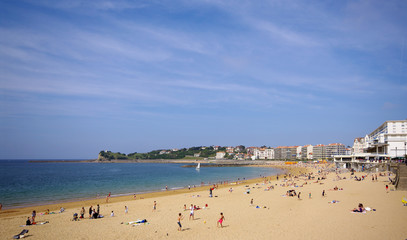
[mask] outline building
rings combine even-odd
[[[234,153],[234,149],[235,151],[234,147],[226,147],[226,152],[229,153]]]
[[[253,152],[254,159],[265,159],[267,160],[274,159],[274,149],[270,148],[256,148],[258,149],[254,149],[254,154]]]
[[[223,159],[225,157],[226,153],[224,152],[217,152],[216,155],[216,157],[214,158],[219,159]]]
[[[238,145],[240,146],[236,146],[234,150],[237,152],[239,152],[239,153],[244,151],[245,149],[246,148],[242,145]]]
[[[313,159],[313,146],[311,145],[306,145],[301,147],[301,159],[305,160],[309,160]]]
[[[297,157],[297,150],[298,146],[280,146],[274,149],[274,159],[278,159],[295,160]]]
[[[383,154],[389,157],[393,158],[397,158],[404,157],[407,153],[407,120],[397,120],[393,121],[386,121],[374,131],[365,137],[365,145],[364,151],[368,153]]]
[[[247,147],[246,150],[247,154],[249,154],[253,155],[255,150],[260,148],[256,147]]]
[[[317,160],[318,159],[322,159],[326,157],[326,152],[325,145],[321,144],[320,144],[313,146],[313,159]]]
[[[345,155],[346,153],[346,148],[344,144],[338,143],[331,143],[333,144],[325,145],[326,151],[326,158],[333,158],[334,155]]]
[[[363,153],[364,153],[365,143],[365,138],[359,137],[360,138],[355,138],[354,141],[352,149],[352,153],[356,154]]]
[[[317,160],[320,159],[324,159],[333,158],[335,154],[336,155],[345,155],[346,153],[346,148],[344,144],[338,143],[333,143],[326,145],[320,144],[313,147],[313,159]]]

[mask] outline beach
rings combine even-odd
[[[407,219],[407,208],[401,202],[402,197],[407,195],[406,191],[393,191],[392,185],[387,193],[384,186],[389,185],[388,176],[378,176],[378,181],[371,181],[371,174],[361,181],[355,181],[349,172],[343,172],[338,175],[334,172],[317,174],[323,169],[323,165],[309,165],[307,172],[313,172],[314,179],[309,180],[305,177],[299,177],[300,173],[305,174],[304,168],[292,166],[286,179],[280,175],[278,180],[274,178],[248,180],[240,185],[228,183],[213,190],[213,198],[209,197],[209,186],[189,190],[183,189],[138,195],[136,200],[131,196],[123,196],[109,199],[109,203],[105,203],[105,198],[36,207],[5,210],[0,212],[0,239],[9,239],[24,229],[28,229],[28,239],[199,239],[346,239],[406,239],[407,233],[404,224]],[[50,222],[45,224],[21,227],[34,208],[37,212],[36,222]],[[100,212],[105,218],[89,219],[88,208],[100,204]],[[74,213],[79,213],[82,206],[86,209],[85,218],[78,221],[71,221]],[[372,210],[365,213],[356,213],[350,212],[361,203]],[[192,204],[202,208],[194,211],[194,220],[189,219],[189,207]],[[287,190],[294,190],[301,193],[300,198],[286,196]],[[183,215],[182,231],[177,231],[178,226],[177,221],[179,212]],[[63,213],[41,215],[47,208],[52,212],[58,212],[60,207],[66,208]],[[224,215],[223,229],[217,226],[221,211]],[[135,225],[125,223],[146,219],[148,222]],[[354,174],[359,177],[368,173],[358,172]],[[153,211],[154,201],[157,201],[157,209]],[[116,216],[110,218],[112,210]],[[321,196],[324,189],[327,196]],[[337,186],[340,190],[332,190]],[[125,206],[129,208],[125,214]],[[185,204],[188,210],[183,210]],[[326,176],[325,180],[318,179]],[[271,186],[275,188],[267,191]],[[250,188],[250,194],[246,193]],[[208,207],[203,208],[207,203]]]

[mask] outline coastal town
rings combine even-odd
[[[376,129],[362,137],[355,138],[352,147],[339,143],[297,146],[287,146],[269,147],[265,146],[257,147],[246,147],[242,145],[234,146],[208,146],[194,147],[187,149],[182,149],[158,150],[150,152],[149,155],[137,155],[137,153],[125,155],[120,153],[115,155],[107,150],[100,153],[99,158],[108,156],[112,159],[175,159],[183,157],[187,157],[206,160],[215,159],[220,160],[224,159],[245,160],[278,160],[293,161],[297,160],[318,161],[325,161],[329,160],[340,161],[365,161],[400,160],[405,158],[407,154],[407,120],[390,120],[385,122]],[[182,151],[186,154],[176,154]]]

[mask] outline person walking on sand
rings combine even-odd
[[[33,210],[32,215],[32,223],[35,223],[36,212],[37,211]]]
[[[301,192],[299,192],[298,195],[297,195],[299,200],[301,200],[300,196]]]
[[[153,206],[153,211],[157,210],[156,209],[157,204],[155,200]]]
[[[180,213],[179,212],[177,224],[179,225],[178,230],[178,231],[182,231],[181,219],[182,221],[183,219],[183,215]]]
[[[128,212],[128,208],[129,207],[125,206],[125,214],[129,213]]]
[[[323,190],[322,195],[324,198],[325,194],[325,190]]]
[[[219,224],[222,229],[223,227],[223,225],[222,224],[225,219],[223,214],[221,211],[220,216],[220,218],[217,223],[217,227],[219,227]]]
[[[193,221],[194,219],[194,208],[192,204],[191,203],[190,212],[189,220],[191,220],[191,216]]]
[[[388,185],[386,185],[386,191],[388,194]]]

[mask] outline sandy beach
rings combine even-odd
[[[292,177],[305,172],[303,168],[293,166],[290,171],[291,176],[285,179],[281,175],[278,180],[273,178],[249,180],[239,185],[230,184],[221,186],[213,191],[213,198],[209,197],[209,187],[160,192],[137,196],[136,200],[131,196],[112,198],[107,204],[104,198],[85,201],[0,211],[0,239],[10,239],[24,229],[28,229],[27,239],[407,239],[407,229],[403,226],[407,219],[407,208],[401,202],[402,197],[407,195],[406,191],[393,191],[392,185],[387,193],[385,187],[388,183],[388,176],[378,176],[378,181],[372,181],[369,174],[365,180],[355,181],[349,172],[343,172],[338,175],[334,172],[318,174],[318,168],[307,168],[312,171],[315,178],[308,181],[307,177]],[[46,224],[21,227],[34,208],[37,212],[36,222],[50,222]],[[100,212],[105,218],[89,219],[88,210],[90,206],[96,207],[100,203]],[[85,219],[78,221],[71,221],[73,214],[79,213],[82,206],[86,209]],[[194,220],[188,218],[190,214],[189,208],[191,204],[201,207],[208,205],[206,209],[194,210]],[[359,203],[373,210],[363,213],[352,213]],[[300,198],[286,196],[287,191],[292,189],[301,193]],[[60,205],[66,209],[64,213],[41,215],[47,209],[58,213]],[[182,231],[177,231],[178,226],[177,221],[179,212],[183,215]],[[217,226],[221,211],[224,215],[223,229]],[[126,223],[146,218],[147,223],[131,225]],[[354,173],[358,178],[367,173]],[[153,211],[154,201],[157,201],[157,209]],[[125,206],[128,206],[128,214],[125,213]],[[110,218],[112,210],[116,216]],[[321,196],[324,189],[327,196]],[[333,190],[336,185],[341,190]],[[325,176],[325,180],[316,181]],[[275,188],[267,191],[271,185]],[[185,204],[188,210],[183,210]],[[250,188],[250,194],[246,193]]]

